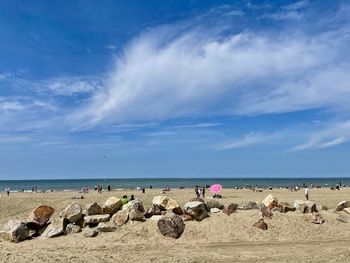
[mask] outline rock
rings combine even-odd
[[[234,203],[228,203],[230,204],[225,204],[223,210],[224,213],[228,215],[230,215],[236,211],[238,207],[238,205]]]
[[[87,228],[84,230],[84,234],[82,234],[86,237],[95,237],[97,236],[99,232],[96,230],[92,228]]]
[[[55,211],[52,207],[44,205],[43,205],[36,207],[29,215],[27,221],[27,227],[34,230],[37,230],[41,228],[47,223],[54,212]]]
[[[281,210],[282,213],[286,213],[292,211],[294,212],[296,209],[297,208],[287,205],[282,205]]]
[[[108,223],[102,222],[100,223],[99,223],[96,229],[98,230],[96,231],[103,232],[114,232],[116,229],[117,228],[116,225]]]
[[[145,218],[149,218],[155,215],[161,215],[162,210],[161,210],[159,206],[155,205],[153,205],[152,208],[148,209],[146,213],[144,214]]]
[[[84,214],[89,216],[94,215],[99,215],[103,213],[102,207],[95,202],[91,203],[90,203],[86,205],[85,209]]]
[[[29,230],[25,223],[17,220],[9,220],[3,227],[1,231],[0,232],[0,237],[5,240],[17,243],[23,241],[29,237]]]
[[[117,212],[123,205],[122,200],[118,198],[114,197],[109,197],[105,203],[102,207],[103,211],[103,213],[109,214],[113,214]]]
[[[212,213],[217,213],[221,212],[221,210],[217,208],[211,208],[210,211]]]
[[[184,214],[184,210],[183,210],[180,206],[176,207],[171,210],[168,211],[171,211],[176,214],[179,215],[180,215]]]
[[[280,205],[276,207],[275,207],[272,209],[271,210],[272,213],[277,212],[278,212],[282,213],[283,207],[284,206]]]
[[[77,203],[73,203],[67,207],[60,213],[60,217],[65,218],[68,220],[70,221],[68,222],[74,223],[81,219],[82,217],[82,210],[79,204]]]
[[[69,224],[68,224],[66,228],[66,233],[68,234],[77,233],[81,232],[81,227],[79,225]]]
[[[149,220],[154,221],[158,221],[165,216],[161,215],[155,215],[151,217],[150,216]]]
[[[185,213],[190,215],[194,220],[199,221],[200,221],[209,216],[205,205],[203,202],[193,201],[195,202],[190,202],[186,203],[184,207]]]
[[[180,216],[173,213],[170,213],[158,220],[157,224],[158,228],[162,234],[163,235],[167,237],[171,237],[176,239],[180,237],[183,232],[185,228],[185,224]]]
[[[263,206],[270,208],[268,209],[273,209],[273,208],[278,206],[278,201],[276,197],[275,197],[271,194],[270,194],[261,202],[265,205]]]
[[[193,220],[192,216],[191,216],[187,214],[183,214],[182,216],[181,214],[181,218],[182,218],[184,222],[187,221],[192,221]]]
[[[314,202],[308,201],[295,200],[294,205],[293,205],[296,209],[302,213],[310,213],[317,212],[316,208],[316,204]]]
[[[343,201],[341,202],[337,205],[335,210],[337,211],[341,211],[345,208],[349,208],[350,206],[350,201]]]
[[[347,217],[346,217],[342,215],[338,215],[336,219],[337,220],[343,223],[348,223],[348,221]]]
[[[69,222],[67,219],[63,218],[56,218],[58,219],[54,219],[51,223],[42,234],[41,237],[42,238],[49,238],[56,237],[65,233],[66,228]]]
[[[349,214],[350,214],[350,208],[344,208],[343,211]]]
[[[142,221],[145,210],[144,209],[142,201],[140,199],[136,199],[129,202],[125,205],[127,210],[128,210],[129,215],[129,219],[133,221]]]
[[[267,230],[268,228],[267,224],[265,223],[263,218],[261,219],[252,226],[254,226],[262,230]]]
[[[243,203],[241,207],[238,207],[238,209],[243,210],[247,210],[260,209],[260,207],[257,203],[253,201],[250,201],[246,203]]]
[[[267,207],[261,207],[260,211],[262,215],[263,219],[264,217],[267,218],[271,219],[273,214],[269,208]]]
[[[214,198],[207,200],[206,204],[207,208],[208,212],[209,211],[213,208],[216,208],[221,210],[224,209],[224,205],[219,202],[219,201],[214,199]]]
[[[160,209],[167,210],[171,210],[178,207],[178,205],[176,201],[166,196],[155,196],[152,201],[152,202],[154,206],[158,206]]]
[[[201,198],[192,198],[192,200],[191,198],[189,202],[200,202],[205,203],[205,200]]]
[[[315,224],[323,224],[324,222],[324,220],[321,214],[317,212],[313,212],[311,215],[311,217],[310,221]]]
[[[129,219],[129,215],[128,210],[121,210],[117,212],[117,213],[113,215],[111,219],[111,223],[113,223],[117,225],[117,226],[121,226],[127,223],[128,219]]]
[[[84,219],[84,228],[86,225],[93,224],[97,224],[101,222],[108,222],[110,218],[110,215],[108,214],[104,214],[102,215],[97,215],[85,216]]]

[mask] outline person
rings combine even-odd
[[[10,193],[10,187],[7,186],[5,190],[5,191],[7,195],[8,197]]]
[[[112,186],[108,185],[107,188],[109,192],[111,191],[111,187]]]
[[[203,185],[202,190],[202,197],[205,198],[205,187]]]
[[[309,191],[307,187],[305,189],[305,197],[308,202],[309,199]]]
[[[122,199],[121,200],[122,204],[124,205],[128,203],[128,200],[127,195],[124,195]]]
[[[151,190],[153,188],[151,184],[150,187]]]
[[[143,186],[142,190],[142,194],[145,194],[145,188]]]
[[[197,185],[195,188],[196,199],[197,198],[201,197],[199,195],[199,189]]]
[[[135,199],[134,195],[131,195],[130,200],[130,201],[135,200]]]

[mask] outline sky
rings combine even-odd
[[[0,179],[170,177],[350,177],[350,58],[350,1],[301,0],[285,1],[164,0],[34,1],[0,1]]]

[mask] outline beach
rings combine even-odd
[[[82,233],[66,235],[43,240],[39,238],[18,243],[0,241],[0,262],[7,262],[158,262],[312,262],[347,262],[350,255],[350,223],[343,223],[336,220],[338,213],[332,211],[339,202],[348,198],[350,193],[350,189],[345,188],[338,191],[323,189],[310,189],[310,200],[330,209],[320,211],[325,220],[325,224],[317,225],[305,220],[305,215],[297,212],[280,213],[276,211],[271,219],[265,220],[268,226],[268,230],[264,231],[252,226],[261,217],[258,210],[239,210],[229,216],[223,213],[212,214],[207,218],[199,222],[195,221],[185,222],[186,226],[182,236],[178,239],[174,239],[161,235],[157,227],[156,221],[149,220],[142,222],[132,221],[120,227],[114,232],[100,234],[94,238],[85,238]],[[92,190],[87,194],[83,194],[84,199],[72,200],[71,196],[82,195],[76,192],[26,193],[11,193],[9,198],[1,192],[0,205],[0,222],[1,226],[10,219],[16,219],[25,220],[32,209],[41,204],[52,206],[55,210],[53,218],[58,217],[59,212],[74,201],[82,206],[95,201],[102,205],[110,195],[120,198],[125,194],[129,196],[133,194],[142,200],[146,209],[151,207],[153,197],[160,194],[161,190],[157,189],[147,190],[144,195],[139,191],[104,191],[101,195]],[[243,189],[239,190],[229,189],[222,190],[223,199],[218,199],[222,204],[232,202],[241,204],[247,201],[261,201],[271,192],[280,202],[284,201],[293,204],[294,200],[304,199],[303,191],[293,192],[285,189],[269,190],[259,192]],[[194,197],[194,189],[177,189],[166,192],[167,196],[174,199],[182,206],[189,200]],[[338,212],[349,218],[344,212]]]

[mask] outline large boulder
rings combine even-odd
[[[350,201],[343,201],[341,202],[337,205],[335,210],[337,211],[341,211],[345,208],[349,208],[350,206]]]
[[[60,213],[60,217],[65,218],[68,220],[70,221],[68,222],[74,223],[81,219],[82,217],[82,210],[79,204],[78,203],[74,203],[68,206]]]
[[[31,229],[36,230],[40,229],[48,222],[55,210],[52,207],[44,205],[41,205],[32,210],[28,217],[27,222],[27,227]]]
[[[267,224],[265,223],[263,218],[261,219],[252,225],[262,230],[267,230],[268,228]]]
[[[155,196],[152,201],[153,205],[153,206],[157,206],[161,209],[166,210],[171,210],[177,208],[179,206],[176,201],[166,196]]]
[[[135,221],[142,221],[145,212],[142,201],[140,199],[136,199],[127,203],[125,209],[128,210],[129,218],[130,220]]]
[[[49,238],[56,237],[65,233],[66,228],[69,222],[66,218],[58,218],[53,220],[52,220],[51,224],[47,227],[43,233],[42,232],[41,238],[45,238],[43,239]]]
[[[29,230],[25,223],[17,220],[9,220],[3,227],[3,228],[0,232],[0,237],[5,240],[18,243],[19,242],[23,241],[29,237]]]
[[[236,211],[238,207],[238,204],[232,203],[227,203],[229,204],[225,204],[223,210],[224,213],[228,215],[230,215]]]
[[[102,207],[103,211],[103,213],[109,214],[113,214],[117,212],[123,205],[122,200],[116,197],[109,197]]]
[[[268,209],[273,209],[273,208],[278,206],[278,199],[274,196],[271,194],[270,194],[261,202],[265,205],[263,206],[270,208]]]
[[[158,228],[163,235],[167,237],[171,237],[176,239],[180,237],[183,232],[185,228],[185,225],[181,217],[182,216],[177,215],[173,213],[169,213],[164,216],[158,220],[157,224]]]
[[[84,226],[92,224],[97,224],[101,222],[108,222],[110,219],[110,215],[108,214],[105,214],[101,215],[97,215],[85,216],[84,219]]]
[[[314,202],[309,201],[295,200],[294,205],[293,205],[296,209],[296,210],[300,211],[300,212],[305,214],[306,213],[310,213],[317,212],[316,205]]]
[[[103,213],[102,207],[95,202],[91,203],[90,203],[86,205],[84,212],[84,214],[89,216],[94,215],[99,215]]]
[[[99,223],[96,229],[97,231],[102,232],[114,232],[116,229],[116,225],[108,223],[102,222],[100,223]]]
[[[194,220],[199,221],[200,221],[209,216],[205,205],[203,202],[193,201],[195,202],[190,202],[186,203],[184,207],[185,213],[190,215]]]
[[[126,224],[129,218],[129,214],[128,210],[124,209],[117,212],[117,213],[113,215],[111,219],[111,223],[113,223],[118,226],[122,226],[122,225]]]
[[[207,209],[209,212],[212,208],[216,208],[221,210],[224,209],[224,205],[222,204],[217,200],[213,198],[209,198],[211,199],[208,199],[206,203]]]

